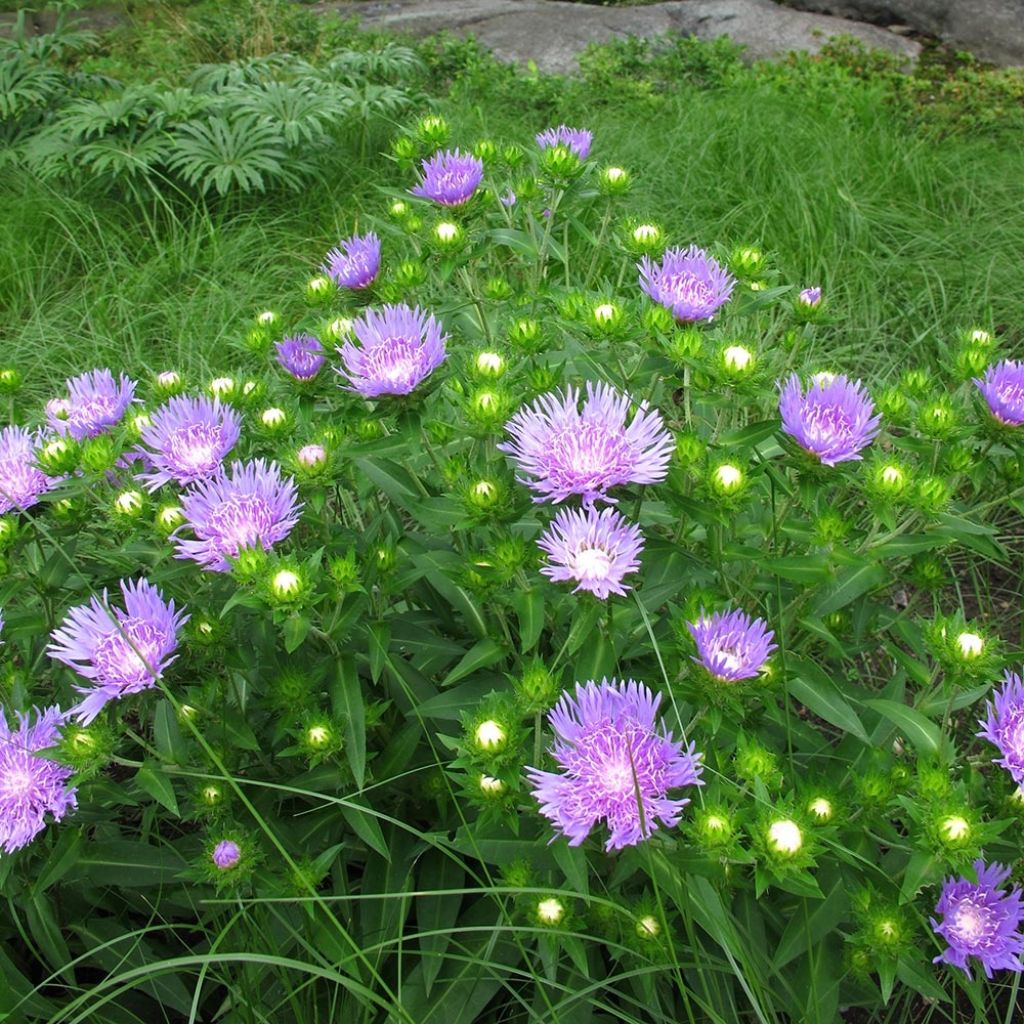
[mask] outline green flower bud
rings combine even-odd
[[[400,199],[395,199],[389,204],[388,211],[390,217],[397,221],[401,221],[409,215],[410,211],[410,207],[408,203]]]
[[[765,835],[767,848],[777,855],[784,857],[792,857],[799,853],[804,844],[804,834],[797,822],[790,818],[780,817],[770,821],[767,827]]]
[[[12,545],[17,535],[17,521],[10,516],[0,516],[0,551],[3,551]]]
[[[397,566],[397,552],[393,544],[389,543],[383,543],[376,546],[373,550],[371,556],[371,560],[372,564],[379,573],[383,574],[391,571]]]
[[[579,175],[583,168],[582,160],[565,144],[558,144],[546,148],[541,152],[540,163],[542,174],[555,182],[567,182]]]
[[[730,813],[724,807],[704,807],[695,812],[694,824],[697,834],[704,845],[712,848],[726,846],[732,841],[735,834],[735,826]]]
[[[525,154],[521,146],[513,143],[505,146],[502,150],[501,156],[505,163],[511,167],[515,167],[521,164],[525,156]]]
[[[609,301],[600,303],[591,309],[591,325],[600,332],[606,334],[613,334],[622,326],[624,319],[624,313],[621,306]]]
[[[927,393],[931,381],[927,372],[921,369],[910,369],[903,374],[902,381],[903,390],[912,395],[920,397]]]
[[[65,474],[72,471],[77,467],[81,453],[78,443],[68,435],[51,439],[36,451],[36,460],[40,468],[49,475],[54,476]]]
[[[209,392],[215,397],[223,399],[228,399],[238,392],[238,385],[234,378],[227,376],[214,377],[209,383],[208,388]]]
[[[937,514],[945,509],[951,498],[950,489],[946,481],[939,477],[928,476],[919,480],[912,498],[914,505],[927,514]]]
[[[782,784],[782,773],[778,766],[778,758],[774,753],[754,740],[740,744],[734,756],[734,767],[737,778],[750,783],[759,777],[770,789]]]
[[[480,794],[489,800],[491,800],[501,797],[505,792],[507,787],[501,779],[485,774],[481,774],[477,779],[477,787]]]
[[[923,590],[930,591],[940,589],[946,585],[948,578],[946,566],[937,556],[930,554],[924,554],[911,559],[911,582],[917,587]]]
[[[651,914],[647,914],[637,919],[635,926],[635,932],[638,938],[647,941],[655,939],[661,934],[661,926],[656,917]]]
[[[506,369],[506,362],[500,353],[489,350],[481,350],[475,354],[472,364],[473,371],[480,377],[495,379],[503,375]]]
[[[644,222],[635,225],[629,230],[628,239],[629,247],[634,251],[650,254],[660,252],[664,243],[664,233],[660,226],[649,222]]]
[[[0,394],[9,395],[14,394],[20,387],[22,383],[22,377],[18,370],[10,367],[0,368]]]
[[[507,299],[513,294],[512,286],[503,278],[499,277],[491,277],[484,283],[483,290],[483,295],[490,300],[499,301]]]
[[[655,304],[649,304],[644,307],[641,316],[641,324],[646,330],[659,333],[667,333],[673,329],[675,322],[671,313],[666,307]]]
[[[541,659],[535,657],[526,667],[523,675],[513,682],[517,700],[525,713],[532,714],[546,712],[558,701],[561,691],[557,678],[550,673]]]
[[[698,357],[701,353],[703,348],[703,340],[698,329],[692,327],[688,327],[673,333],[668,345],[668,355],[679,364],[683,364]]]
[[[401,288],[414,288],[423,285],[428,277],[428,271],[425,265],[417,260],[403,260],[394,268],[394,282]],[[445,225],[439,224],[435,230],[441,229]],[[447,225],[449,228],[455,225]]]
[[[726,462],[716,465],[711,471],[709,477],[709,486],[713,494],[721,498],[737,496],[744,488],[746,481],[746,477],[741,467],[733,463]]]
[[[420,141],[427,145],[436,149],[444,146],[450,137],[450,127],[443,117],[435,115],[429,115],[420,119],[416,127],[416,134]]]
[[[343,341],[351,335],[353,325],[353,321],[349,318],[345,317],[339,317],[334,319],[324,326],[323,333],[328,339],[339,342]]]
[[[832,800],[825,796],[820,795],[810,799],[807,805],[807,810],[812,820],[818,823],[823,824],[832,820],[835,810]]]
[[[474,143],[472,150],[473,155],[487,164],[496,160],[498,155],[498,147],[491,139],[481,139]]]
[[[536,320],[528,319],[519,319],[510,324],[508,331],[508,335],[512,344],[529,352],[535,350],[541,334],[540,325]]]
[[[487,511],[496,507],[502,500],[502,488],[500,483],[485,479],[479,479],[468,486],[464,493],[464,499],[469,507],[475,511]]]
[[[142,492],[136,489],[129,489],[119,493],[114,500],[112,510],[115,518],[125,521],[133,521],[141,517],[145,504],[145,498]]]
[[[305,297],[310,304],[317,305],[327,304],[337,295],[338,289],[334,282],[329,278],[323,275],[317,275],[309,280],[305,287]]]
[[[154,380],[154,389],[158,397],[169,397],[178,394],[183,390],[185,386],[180,374],[173,370],[169,370],[158,373]]]
[[[121,453],[110,436],[100,435],[82,442],[80,465],[88,472],[97,474],[104,473],[114,468]]]
[[[919,425],[922,432],[928,436],[938,438],[948,438],[957,426],[957,418],[954,410],[946,400],[941,399],[924,405],[920,411],[919,418]]]
[[[554,368],[546,366],[537,366],[530,369],[527,378],[530,390],[537,394],[543,393],[551,390],[557,386],[560,380],[559,374]]]
[[[676,438],[676,457],[682,465],[689,466],[699,462],[704,458],[707,450],[706,443],[694,432],[680,432]]]
[[[562,923],[566,915],[566,908],[562,901],[554,897],[548,897],[537,902],[535,909],[535,918],[538,924],[547,927],[555,927]]]
[[[610,196],[623,195],[629,191],[632,183],[630,173],[620,166],[609,166],[602,169],[599,174],[599,189],[602,194]]]
[[[436,224],[432,232],[432,239],[436,247],[441,251],[454,252],[461,248],[465,240],[465,234],[461,226],[451,221],[443,221]]]
[[[756,358],[753,352],[748,348],[737,343],[724,348],[721,354],[722,367],[726,375],[735,378],[741,378],[749,375],[754,369],[756,362]]]
[[[761,270],[766,262],[762,250],[757,247],[748,245],[734,248],[729,259],[730,268],[742,275],[751,275]]]
[[[411,161],[417,156],[418,152],[416,144],[412,138],[403,135],[396,138],[392,143],[392,151],[395,157],[400,161]]]
[[[502,749],[507,744],[508,734],[506,728],[500,723],[493,719],[486,719],[475,726],[473,733],[473,743],[481,751],[485,753],[494,753]]]
[[[276,434],[282,433],[290,428],[290,423],[288,414],[284,410],[279,407],[269,407],[260,414],[260,423],[262,427],[267,433]]]
[[[968,345],[957,352],[954,362],[954,368],[959,379],[968,380],[982,375],[991,360],[991,353],[987,348],[975,345]]]
[[[492,430],[502,425],[508,419],[509,405],[507,397],[502,392],[489,389],[482,389],[473,393],[470,398],[468,408],[468,415],[471,421],[478,427],[484,430]]]
[[[882,415],[888,419],[898,419],[907,408],[907,394],[902,388],[887,388],[876,397],[876,404]]]
[[[280,565],[270,569],[265,578],[265,590],[270,603],[279,606],[293,606],[301,603],[310,590],[310,582],[299,565]]]

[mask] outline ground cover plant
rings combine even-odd
[[[389,164],[356,163],[375,183],[339,212],[300,196],[302,229],[265,221],[242,198],[115,212],[107,195],[68,196],[16,173],[7,184],[30,200],[8,217],[6,287],[18,300],[2,453],[4,738],[0,879],[10,910],[1,960],[9,1020],[759,1021],[861,1019],[1012,1020],[1018,992],[1021,908],[1012,877],[1019,851],[1021,752],[1015,522],[1020,504],[1021,367],[1012,360],[1017,297],[990,284],[1010,277],[992,252],[958,260],[957,286],[936,283],[955,250],[938,221],[953,210],[963,231],[1013,238],[1003,210],[979,216],[1009,155],[972,142],[975,178],[962,183],[964,149],[935,156],[871,121],[871,94],[851,90],[837,131],[863,159],[862,176],[807,204],[814,149],[782,179],[766,154],[786,101],[759,82],[732,107],[719,95],[689,116],[709,155],[683,162],[684,143],[623,128],[641,107],[594,111],[587,130],[549,118],[480,137],[456,82],[448,122],[429,113],[397,133]],[[44,196],[53,203],[42,261],[67,253],[66,225],[87,223],[116,246],[81,293],[54,297],[16,257]],[[117,336],[156,288],[151,269],[174,267],[186,285],[220,238],[232,284],[190,314],[195,342],[159,324],[186,296],[155,302],[128,342]],[[875,239],[888,211],[865,198],[887,176],[913,197]],[[95,321],[74,326],[92,360],[46,328],[87,308]],[[731,142],[743,173],[699,189]],[[141,236],[152,265],[138,272],[116,250]],[[550,109],[557,86],[537,78],[532,103]],[[888,293],[863,301],[885,265]],[[886,354],[884,332],[914,353]],[[917,267],[904,257],[913,238],[924,248]],[[649,158],[634,166],[625,137]]]

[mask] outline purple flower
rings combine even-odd
[[[47,411],[51,427],[59,434],[70,433],[73,438],[79,441],[96,436],[109,427],[117,424],[134,398],[135,383],[122,373],[117,383],[109,369],[96,369],[67,381],[68,395],[67,408],[48,403]]]
[[[1024,685],[1019,675],[1008,670],[1004,674],[1003,687],[993,695],[994,699],[986,704],[987,719],[979,722],[984,728],[977,735],[986,739],[999,748],[1002,758],[992,760],[1008,770],[1017,785],[1024,785]]]
[[[313,380],[318,374],[326,359],[322,345],[316,337],[308,334],[301,334],[296,336],[287,337],[276,344],[277,360],[282,368],[297,380],[305,382]]]
[[[370,309],[353,322],[352,330],[362,347],[347,341],[337,350],[345,366],[336,371],[350,382],[350,389],[368,398],[384,395],[405,395],[410,393],[446,359],[447,334],[442,334],[442,326],[434,317],[416,307],[401,304],[383,306],[380,313]]]
[[[0,430],[0,515],[16,510],[24,511],[38,503],[41,495],[56,486],[61,479],[45,475],[35,464],[35,449],[42,439],[22,427],[11,425]]]
[[[381,241],[375,233],[371,232],[363,236],[355,235],[341,242],[339,247],[328,251],[323,270],[337,285],[355,290],[363,289],[371,285],[378,275],[381,259]]]
[[[610,851],[640,842],[662,826],[675,826],[688,799],[668,799],[667,791],[683,786],[702,785],[700,758],[691,743],[688,749],[657,728],[655,721],[661,698],[641,683],[608,681],[577,684],[574,698],[566,691],[548,717],[557,739],[551,751],[562,773],[551,773],[528,767],[527,771],[542,813],[574,847],[581,844],[598,821],[605,820],[611,832],[605,848]]]
[[[1000,422],[1009,426],[1019,426],[1024,424],[1024,363],[1011,360],[1003,360],[997,364],[986,367],[984,380],[975,378],[973,382],[978,388],[985,399],[993,416]]]
[[[686,624],[697,646],[698,654],[693,660],[704,667],[715,678],[724,682],[735,682],[757,676],[768,657],[778,646],[772,643],[774,635],[763,619],[752,619],[739,609],[726,613],[715,613],[709,618],[702,614],[695,623]]]
[[[578,584],[574,591],[587,590],[603,600],[613,593],[623,597],[630,588],[622,582],[624,576],[639,569],[638,557],[644,546],[642,534],[636,525],[628,522],[615,509],[607,508],[599,512],[592,508],[585,511],[561,509],[537,544],[549,557],[550,563],[539,571],[556,582],[575,580]]]
[[[810,308],[814,308],[821,304],[822,296],[822,289],[816,286],[803,289],[799,294],[798,299],[798,303],[803,306]]]
[[[516,193],[511,189],[509,189],[499,197],[499,202],[506,207],[512,207],[517,201]]]
[[[221,405],[217,398],[176,396],[152,414],[152,423],[141,431],[141,440],[149,449],[138,452],[153,466],[154,472],[140,474],[139,478],[151,493],[172,480],[183,486],[208,476],[219,468],[222,460],[232,449],[240,436],[241,418],[230,406]]]
[[[797,375],[793,374],[781,389],[780,410],[783,431],[795,439],[799,445],[827,466],[833,466],[841,462],[861,459],[859,452],[873,441],[879,432],[880,416],[874,414],[874,406],[859,381],[851,383],[845,376],[820,375],[812,381],[805,395]]]
[[[226,556],[237,557],[241,550],[259,545],[266,551],[287,537],[298,521],[302,505],[298,502],[295,484],[291,477],[281,478],[279,465],[260,460],[232,463],[230,475],[222,468],[211,478],[198,482],[182,495],[181,504],[186,521],[172,536],[177,545],[177,558],[195,560],[206,570],[225,572],[231,568]],[[197,539],[187,540],[178,537],[179,532],[190,527]]]
[[[75,687],[86,698],[67,712],[88,726],[108,701],[155,686],[164,671],[176,658],[177,633],[188,618],[183,609],[177,610],[173,600],[166,602],[157,588],[143,578],[134,583],[122,581],[120,585],[124,598],[124,609],[110,607],[106,589],[101,601],[93,595],[89,603],[71,608],[60,627],[53,632],[47,651],[51,657],[67,665],[93,684],[88,687]]]
[[[582,161],[588,158],[592,142],[592,133],[588,130],[571,128],[563,124],[555,128],[550,128],[537,134],[535,138],[536,143],[542,150],[559,145],[564,145]]]
[[[15,713],[19,728],[12,732],[8,724],[5,710],[0,710],[0,849],[9,854],[27,845],[45,828],[45,816],[48,811],[58,821],[77,806],[75,788],[68,788],[67,783],[74,771],[70,767],[36,755],[40,751],[56,746],[61,738],[59,728],[63,720],[59,707],[50,707],[42,711],[36,710],[36,723],[30,726],[30,714]]]
[[[587,382],[582,412],[578,407],[580,393],[569,385],[564,395],[559,391],[544,394],[514,415],[504,427],[513,440],[498,445],[498,450],[510,455],[524,475],[519,481],[537,492],[534,502],[561,502],[571,495],[580,495],[588,508],[598,500],[613,504],[615,500],[607,496],[607,489],[625,483],[649,484],[664,480],[675,443],[657,410],[649,411],[646,401],[639,404],[628,427],[626,421],[633,399],[605,384]]]
[[[241,850],[237,843],[231,840],[223,840],[217,843],[212,853],[212,859],[217,868],[223,871],[235,867],[241,858]]]
[[[411,194],[432,200],[444,206],[451,207],[460,205],[471,198],[481,180],[484,168],[481,160],[469,154],[464,154],[457,150],[437,152],[431,159],[422,160],[423,178],[419,185],[410,190]]]
[[[1024,937],[1019,930],[1024,916],[1020,888],[1015,886],[1009,891],[998,887],[1010,877],[1010,868],[997,864],[987,865],[979,858],[973,864],[978,883],[972,883],[964,877],[946,880],[935,912],[943,915],[942,924],[930,919],[932,929],[948,943],[948,948],[932,962],[943,961],[961,969],[971,978],[971,973],[967,963],[968,957],[978,957],[987,977],[991,979],[993,970],[1008,969],[1019,972],[1024,970],[1020,955],[1024,950]]]
[[[685,250],[674,248],[665,250],[661,263],[655,263],[645,255],[637,265],[640,272],[640,286],[654,301],[670,310],[678,322],[691,322],[712,319],[717,310],[729,299],[735,285],[735,278],[713,258],[694,244]]]

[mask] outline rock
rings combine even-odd
[[[651,37],[671,31],[709,39],[727,35],[745,46],[748,59],[774,58],[795,49],[816,52],[830,35],[853,35],[872,47],[884,48],[910,58],[920,52],[919,44],[878,26],[779,6],[769,0],[678,0],[633,7],[607,7],[556,0],[364,0],[360,2],[332,2],[315,4],[313,9],[359,17],[364,26],[423,35],[444,29],[474,36],[500,59],[521,64],[533,60],[541,71],[567,73],[577,70],[577,55],[587,44],[625,36]]]
[[[1024,66],[1024,0],[787,0],[793,7],[886,25],[905,23],[920,33],[933,36],[958,48],[969,50],[982,59],[1003,66]]]

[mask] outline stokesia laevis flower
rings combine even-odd
[[[1007,769],[1017,785],[1024,785],[1024,684],[1017,673],[1005,671],[1002,689],[993,694],[993,700],[986,703],[987,719],[978,723],[984,727],[977,735],[986,739],[998,747],[1002,757],[993,761]]]
[[[72,768],[49,759],[37,756],[37,752],[56,746],[61,740],[60,728],[63,718],[59,707],[49,707],[42,711],[36,710],[36,724],[30,724],[30,713],[14,713],[19,726],[13,731],[9,728],[6,712],[0,708],[0,849],[9,854],[27,845],[45,828],[45,817],[48,812],[58,821],[77,806],[75,788],[68,788],[67,783],[73,774]]]
[[[1020,888],[1015,886],[1009,891],[999,887],[1011,876],[1010,868],[997,864],[987,865],[979,858],[972,864],[978,880],[974,883],[963,877],[946,880],[935,912],[943,915],[943,921],[929,920],[934,931],[948,943],[948,947],[933,962],[943,961],[961,969],[971,978],[968,957],[975,957],[980,961],[987,977],[991,978],[994,970],[1007,969],[1019,972],[1024,970],[1020,957],[1024,949],[1024,935],[1019,931],[1024,915]]]
[[[171,537],[176,541],[178,559],[192,559],[207,570],[224,572],[231,569],[226,557],[237,557],[243,549],[260,546],[267,552],[277,543],[287,538],[298,521],[302,505],[297,499],[296,487],[291,477],[282,478],[277,463],[260,460],[232,463],[229,475],[222,466],[214,476],[196,483],[181,496],[181,504],[186,520]],[[194,533],[196,539],[188,540],[178,536],[188,528]]]
[[[314,379],[320,371],[326,359],[322,344],[314,335],[300,334],[295,336],[288,337],[276,344],[277,360],[280,366],[296,380],[306,382]]]
[[[814,308],[820,305],[822,298],[822,288],[815,286],[802,289],[798,296],[798,301],[800,305],[810,308]]]
[[[559,145],[565,145],[581,161],[588,158],[592,142],[592,133],[588,130],[571,128],[563,124],[555,128],[549,128],[535,135],[535,141],[542,150]]]
[[[165,601],[157,588],[142,578],[134,582],[122,581],[120,585],[124,599],[124,609],[110,606],[106,589],[101,600],[93,596],[89,603],[71,608],[60,627],[53,632],[47,653],[92,682],[92,686],[75,688],[86,698],[66,713],[88,726],[108,701],[155,687],[163,672],[176,659],[177,633],[188,619],[183,609],[176,609],[174,601]]]
[[[109,427],[117,424],[134,398],[135,383],[122,373],[117,383],[109,369],[98,369],[83,374],[67,381],[68,394],[66,415],[52,415],[48,412],[50,425],[59,434],[70,433],[73,438],[80,441],[98,435]]]
[[[533,767],[527,770],[541,812],[573,846],[580,845],[598,822],[604,820],[611,831],[605,849],[611,851],[641,842],[661,826],[671,827],[677,824],[688,798],[668,799],[668,790],[700,784],[701,766],[692,742],[687,749],[655,724],[661,698],[641,683],[603,680],[576,685],[575,697],[566,692],[548,717],[557,739],[551,751],[562,772],[553,774]]]
[[[442,326],[434,317],[417,307],[401,304],[383,306],[380,312],[370,309],[352,323],[352,330],[360,345],[347,341],[337,350],[345,366],[336,371],[349,381],[350,389],[368,398],[384,395],[405,395],[410,393],[445,360],[448,335],[442,333]]]
[[[767,624],[760,618],[752,619],[739,609],[725,613],[716,613],[709,617],[702,614],[695,623],[687,623],[687,627],[697,645],[698,657],[692,658],[718,680],[731,683],[755,677],[777,645],[773,644],[774,632],[767,629]]]
[[[975,378],[973,382],[979,389],[995,419],[1007,426],[1024,426],[1024,363],[1011,360],[1004,360],[986,368],[984,379]]]
[[[587,382],[582,411],[579,407],[580,392],[571,387],[539,396],[531,406],[523,406],[504,427],[512,439],[496,446],[511,457],[522,473],[519,481],[538,493],[533,502],[560,502],[572,495],[580,495],[588,508],[598,500],[615,503],[607,494],[609,488],[626,483],[649,484],[664,480],[675,443],[658,410],[649,410],[646,402],[640,403],[629,423],[625,420],[634,400],[604,383]]]
[[[371,232],[363,236],[355,235],[339,243],[339,247],[328,251],[323,270],[338,286],[356,290],[364,289],[374,282],[378,274],[381,260],[381,241],[375,233]]]
[[[645,543],[637,525],[628,522],[616,509],[609,508],[599,511],[592,508],[584,511],[562,509],[538,541],[538,545],[549,557],[549,564],[539,570],[555,582],[574,581],[578,584],[574,591],[586,590],[603,600],[613,593],[623,597],[631,587],[623,583],[624,576],[639,569],[638,557]]]
[[[873,441],[879,432],[880,416],[874,414],[873,403],[859,381],[851,382],[843,375],[823,375],[812,381],[804,395],[798,375],[793,374],[781,389],[779,406],[783,431],[792,437],[800,446],[827,466],[862,458],[859,452]]]
[[[152,423],[141,431],[141,440],[148,448],[141,452],[155,472],[140,474],[139,478],[151,493],[172,480],[184,486],[210,475],[219,468],[223,459],[232,449],[240,436],[241,418],[235,410],[215,398],[175,396],[151,415]]]
[[[465,154],[457,149],[453,151],[442,151],[421,162],[423,175],[421,183],[410,190],[411,194],[434,201],[446,207],[458,206],[470,199],[481,181],[484,169],[482,161],[470,154]]]
[[[640,272],[640,286],[654,301],[670,310],[677,321],[685,323],[712,319],[716,312],[730,297],[736,283],[735,278],[712,257],[694,244],[685,250],[674,248],[665,250],[660,263],[656,263],[645,255],[637,265]]]
[[[11,425],[0,430],[0,515],[16,510],[24,511],[38,503],[41,495],[56,486],[61,479],[45,475],[35,464],[35,450],[41,441],[40,437],[19,426]]]

